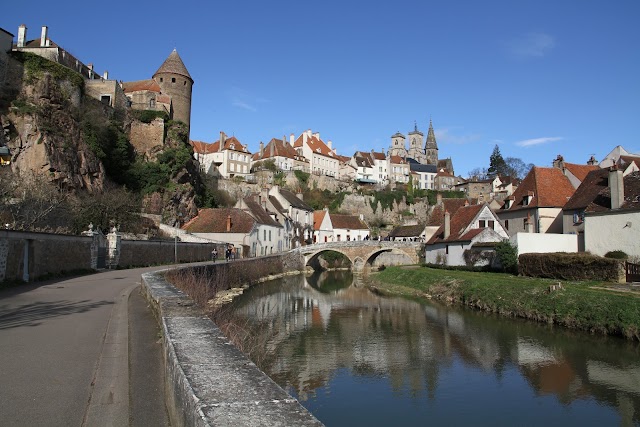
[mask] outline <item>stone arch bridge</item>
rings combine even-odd
[[[358,241],[338,242],[314,244],[297,248],[294,250],[300,253],[303,258],[304,266],[314,266],[317,262],[318,257],[324,252],[329,251],[333,251],[338,252],[344,255],[350,260],[353,271],[358,272],[371,268],[379,257],[385,257],[384,259],[391,260],[387,265],[407,265],[420,263],[423,243],[417,242],[381,241]]]

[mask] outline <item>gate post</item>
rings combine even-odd
[[[90,222],[88,230],[81,233],[82,235],[92,237],[92,240],[90,248],[90,268],[94,270],[98,270],[98,255],[100,243],[98,236],[98,232],[94,230],[94,226]]]
[[[119,262],[121,246],[121,236],[117,230],[114,226],[111,231],[107,236],[108,244],[108,268],[115,268],[118,266]]]

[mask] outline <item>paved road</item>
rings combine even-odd
[[[162,360],[161,348],[158,342],[159,330],[146,303],[138,292],[141,272],[162,269],[152,268],[110,271],[87,276],[26,285],[0,292],[0,426],[159,426],[168,425],[164,403],[161,366]]]

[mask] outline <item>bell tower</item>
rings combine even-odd
[[[438,163],[438,149],[436,141],[434,129],[433,128],[431,119],[430,119],[428,132],[425,147],[426,160],[426,164],[437,165]]]

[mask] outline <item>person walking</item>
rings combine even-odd
[[[215,262],[216,262],[218,254],[217,250],[218,249],[214,247],[214,248],[211,253],[212,261]]]

